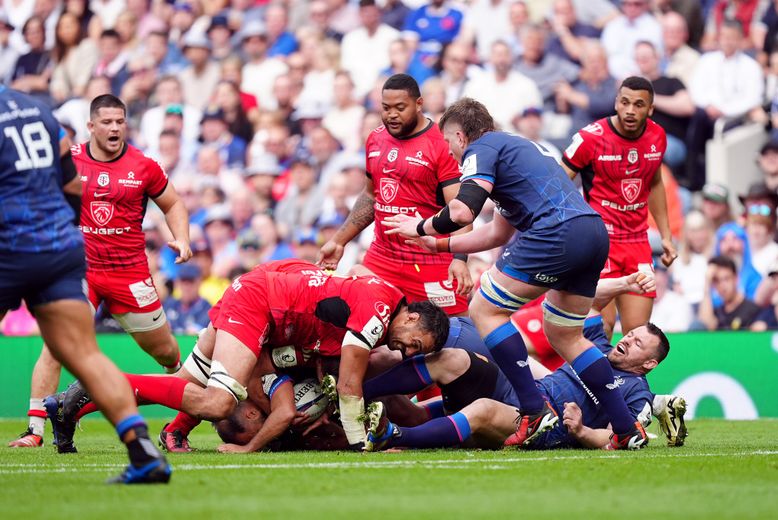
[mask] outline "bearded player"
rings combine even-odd
[[[423,103],[417,82],[407,74],[395,74],[383,84],[381,114],[383,125],[372,132],[366,142],[366,187],[356,202],[347,220],[330,241],[323,245],[319,254],[318,264],[326,269],[335,269],[343,254],[345,245],[375,221],[375,235],[363,261],[364,266],[381,278],[399,288],[410,302],[429,300],[441,307],[450,315],[466,314],[468,307],[467,296],[473,285],[466,263],[468,256],[445,253],[430,253],[400,238],[384,234],[383,219],[398,214],[418,215],[429,218],[456,196],[459,189],[459,170],[438,127],[423,114]]]
[[[178,253],[176,263],[186,262],[191,256],[188,232],[189,223],[187,211],[159,164],[143,155],[139,150],[126,142],[126,107],[120,99],[111,95],[102,95],[92,100],[88,125],[91,136],[87,144],[73,146],[71,151],[83,188],[80,228],[84,235],[87,263],[87,281],[90,303],[95,310],[102,302],[137,344],[169,372],[175,372],[180,365],[180,354],[177,342],[172,334],[151,278],[145,253],[145,236],[141,228],[148,198],[152,199],[162,210],[174,239],[167,244]],[[29,447],[41,447],[46,413],[44,397],[55,392],[59,380],[60,366],[45,346],[33,372],[30,405],[30,428],[14,444]],[[73,446],[57,445],[60,453],[69,451]]]
[[[672,241],[668,218],[666,197],[660,168],[666,147],[666,132],[649,118],[653,112],[654,91],[650,82],[641,77],[629,77],[622,82],[615,103],[616,115],[596,121],[575,134],[563,157],[563,167],[571,178],[581,173],[586,200],[602,217],[609,235],[610,243],[609,255],[601,275],[604,278],[617,278],[636,271],[653,271],[652,251],[647,236],[647,211],[651,211],[661,235],[663,251],[661,261],[667,267],[678,257]],[[623,330],[629,331],[647,322],[650,317],[656,292],[642,295],[634,294],[619,295],[615,300]],[[603,311],[607,332],[611,331],[615,322],[615,313],[612,305]]]

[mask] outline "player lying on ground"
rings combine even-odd
[[[460,445],[490,448],[499,447],[515,433],[520,416],[520,403],[512,388],[486,356],[488,349],[476,343],[476,349],[444,349],[440,352],[409,360],[366,384],[365,395],[412,391],[413,386],[422,387],[437,380],[444,392],[443,409],[454,414],[435,418],[420,426],[409,428],[398,427],[388,421],[380,405],[371,413],[367,449],[378,450],[393,447],[427,448]],[[541,376],[536,383],[539,390],[563,418],[563,423],[540,435],[529,447],[536,449],[548,449],[564,447],[611,448],[609,420],[601,405],[582,383],[568,363],[552,373],[533,360],[529,360],[534,375]],[[621,388],[633,417],[645,425],[649,424],[653,396],[644,377],[665,358],[669,350],[669,343],[660,329],[650,323],[631,331],[612,348],[604,334],[600,318],[587,329],[587,335],[607,357],[616,377],[613,384]],[[473,398],[491,391],[493,398]],[[464,329],[470,326],[463,320],[461,325]]]
[[[442,344],[447,336],[449,323],[444,311],[430,302],[418,302],[408,305],[398,290],[375,277],[330,277],[311,263],[294,260],[267,263],[236,279],[220,301],[210,312],[211,324],[180,371],[174,376],[126,375],[141,402],[160,404],[183,412],[160,434],[164,446],[187,449],[183,443],[176,444],[169,434],[178,429],[182,438],[202,419],[218,420],[229,416],[236,404],[247,397],[246,388],[263,349],[291,344],[310,354],[314,352],[340,357],[338,389],[341,417],[350,445],[361,449],[366,437],[364,424],[356,419],[364,413],[362,384],[371,348],[383,342],[405,349],[432,349]],[[56,396],[58,412],[51,422],[63,442],[72,442],[76,421],[88,400],[81,400],[75,391]]]

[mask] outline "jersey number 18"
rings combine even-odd
[[[25,124],[21,130],[21,137],[17,127],[9,126],[4,129],[5,136],[9,137],[16,148],[19,158],[14,164],[17,171],[22,171],[36,168],[46,168],[52,165],[54,156],[50,137],[42,121]]]

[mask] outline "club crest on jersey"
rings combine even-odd
[[[633,148],[628,151],[627,159],[630,164],[635,164],[638,160],[638,150]]]
[[[393,162],[397,159],[398,155],[398,150],[394,147],[387,155],[387,159],[389,162]]]
[[[101,226],[106,225],[111,220],[114,211],[114,207],[112,203],[103,201],[92,201],[90,204],[91,213],[96,223]]]
[[[641,190],[642,184],[642,179],[638,178],[632,178],[630,179],[623,179],[621,182],[621,188],[622,194],[625,200],[629,203],[634,202],[637,198]]]
[[[107,172],[100,172],[97,179],[97,182],[100,187],[104,187],[108,185],[109,183],[109,176]]]
[[[386,178],[381,178],[379,186],[381,196],[386,203],[392,202],[396,196],[399,190],[399,183],[396,179]]]

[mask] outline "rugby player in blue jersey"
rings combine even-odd
[[[43,103],[0,84],[0,320],[8,310],[18,308],[23,300],[37,320],[43,338],[53,354],[86,386],[100,408],[115,427],[118,435],[128,448],[130,463],[124,472],[110,481],[114,483],[153,483],[170,481],[171,467],[149,439],[146,422],[139,414],[129,385],[113,363],[99,351],[95,337],[92,314],[85,293],[85,255],[82,233],[74,226],[74,217],[80,209],[81,183],[72,160],[69,142],[50,110]]]
[[[618,449],[636,449],[645,445],[648,439],[644,429],[633,417],[618,386],[611,366],[604,354],[583,336],[583,323],[591,307],[600,273],[607,257],[609,245],[606,229],[599,215],[588,205],[551,154],[540,145],[518,136],[496,131],[492,117],[482,104],[465,97],[449,106],[439,123],[452,154],[463,166],[459,195],[429,220],[400,214],[384,220],[389,233],[400,233],[432,250],[471,253],[505,245],[518,230],[520,235],[507,248],[496,264],[482,276],[480,289],[470,304],[470,314],[491,354],[516,391],[522,406],[516,433],[509,443],[527,445],[558,422],[558,414],[535,384],[529,365],[527,350],[520,333],[510,320],[510,315],[527,302],[547,293],[544,303],[544,330],[552,346],[572,367],[586,386],[601,404],[613,427],[611,446]],[[437,240],[426,235],[448,234],[472,223],[480,212],[487,198],[494,200],[497,209],[492,222],[472,232]]]

